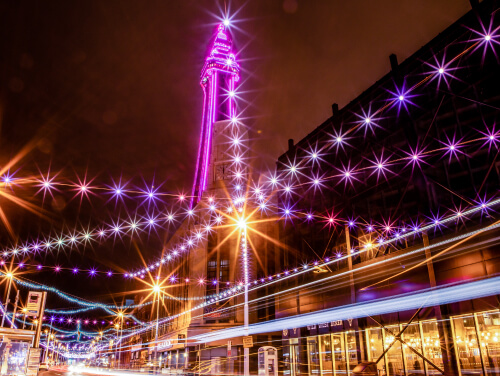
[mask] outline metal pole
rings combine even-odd
[[[19,290],[17,290],[17,292],[15,302],[13,313],[11,324],[11,328],[15,327],[14,326],[14,325],[16,314],[19,298]]]
[[[157,292],[158,296],[157,309],[156,321],[155,338],[154,357],[154,364],[153,366],[155,371],[158,363],[158,341],[159,321],[159,315],[160,295],[160,291]]]
[[[244,327],[245,335],[248,336],[249,330],[249,317],[248,294],[248,266],[247,243],[247,234],[246,229],[243,229],[241,238],[242,244],[242,250],[244,265]],[[244,349],[244,376],[250,376],[249,367],[249,353],[250,349],[246,346]]]
[[[10,295],[12,281],[12,277],[8,277],[9,279],[7,295],[5,303],[4,311],[2,317],[1,327],[5,326],[4,325],[5,316],[6,316],[8,308],[8,305],[10,301],[9,297]]]
[[[121,354],[122,344],[123,326],[123,316],[121,316],[120,328],[119,329],[120,334],[119,341],[118,361],[118,364],[120,367],[121,363]]]
[[[47,362],[48,354],[49,350],[50,338],[50,331],[47,332],[46,349],[44,357],[44,362]],[[39,323],[40,325],[42,324],[40,323]]]

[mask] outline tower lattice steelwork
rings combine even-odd
[[[211,162],[215,123],[220,122],[232,122],[236,121],[235,89],[239,78],[240,69],[234,54],[232,39],[227,26],[221,23],[217,27],[210,42],[209,47],[201,73],[201,84],[204,94],[202,122],[198,156],[192,193],[192,206],[197,205],[209,183],[209,176],[216,176],[216,174],[210,174],[210,168],[215,168]]]

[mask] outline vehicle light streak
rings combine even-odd
[[[345,306],[332,308],[305,314],[250,325],[248,329],[249,335],[281,331],[285,328],[298,328],[313,324],[370,316],[413,310],[423,307],[429,307],[447,304],[495,295],[500,293],[500,276],[457,285],[451,284],[438,288],[425,289],[418,292],[398,295],[390,298],[380,299],[373,301],[351,304]],[[240,326],[190,337],[189,340],[203,343],[240,337],[244,336],[246,332],[244,326]]]

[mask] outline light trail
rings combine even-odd
[[[456,285],[451,284],[439,288],[429,289],[415,293],[402,294],[394,297],[367,302],[351,304],[345,306],[328,309],[306,314],[250,325],[248,329],[249,335],[281,331],[285,328],[297,328],[309,325],[339,320],[352,319],[417,309],[421,307],[429,307],[469,300],[500,294],[500,276],[487,279]],[[243,325],[191,337],[188,339],[203,343],[241,337],[247,332]]]
[[[310,286],[315,286],[321,283],[346,276],[353,272],[357,272],[380,266],[387,262],[393,262],[397,260],[421,253],[427,249],[431,249],[441,247],[453,242],[460,241],[478,233],[484,232],[486,228],[482,228],[456,237],[422,247],[393,257],[387,260],[382,260],[376,263],[359,267],[352,271],[347,271],[326,277],[319,280],[296,286],[283,291],[279,291],[275,293],[262,296],[248,302],[249,304],[258,302],[263,299],[267,299],[271,297],[278,296],[300,289],[303,289]],[[188,310],[166,318],[160,321],[160,324],[164,324],[175,319],[202,307],[209,305],[209,303],[204,303]],[[122,337],[124,339],[151,329],[154,324],[147,323],[145,327],[137,330],[130,334]],[[234,305],[229,308],[224,308],[216,310],[215,312],[224,312],[225,310],[232,309],[243,306],[244,303],[240,303]],[[500,228],[500,224],[498,224],[487,227],[488,231]],[[194,316],[191,319],[202,317],[202,315]],[[233,297],[241,294],[241,293],[233,295]],[[133,330],[133,327],[128,330]],[[269,286],[272,282],[268,284]]]

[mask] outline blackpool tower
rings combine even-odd
[[[230,128],[230,124],[236,122],[236,114],[235,91],[239,78],[240,69],[235,57],[231,36],[225,23],[221,23],[216,28],[210,42],[201,73],[201,84],[203,91],[203,110],[199,148],[192,194],[192,208],[199,202],[205,190],[210,187],[215,185],[217,181],[229,179],[231,172],[231,159],[221,147],[220,134],[225,129]],[[216,149],[218,145],[220,150]]]

